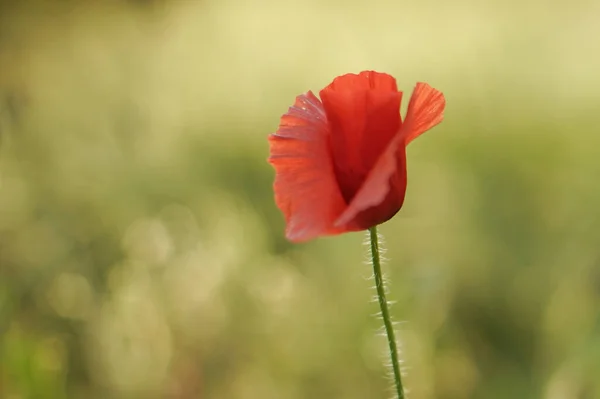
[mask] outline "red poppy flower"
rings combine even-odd
[[[286,221],[286,236],[290,241],[301,242],[320,236],[363,230],[387,221],[399,211],[403,205],[407,183],[406,147],[413,139],[442,121],[445,102],[443,94],[424,83],[417,83],[409,102],[405,121],[401,121],[400,108],[402,93],[398,91],[395,79],[387,74],[369,71],[358,74],[348,74],[338,77],[320,92],[321,102],[311,91],[297,97],[295,103],[281,119],[277,132],[269,136],[270,148],[269,162],[274,166],[276,173],[274,185],[275,200]]]

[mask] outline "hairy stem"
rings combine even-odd
[[[401,378],[401,374],[399,364],[397,345],[392,321],[390,316],[381,269],[380,252],[378,239],[377,226],[369,228],[372,262],[374,275],[379,303],[387,337],[395,384],[398,399],[405,399],[404,391]]]

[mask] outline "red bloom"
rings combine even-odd
[[[274,187],[276,204],[286,217],[286,238],[295,242],[306,241],[316,237],[366,229],[389,220],[402,208],[407,182],[406,147],[413,139],[442,121],[445,102],[443,94],[424,83],[417,83],[410,100],[405,121],[401,121],[400,108],[402,93],[398,91],[395,79],[388,74],[366,71],[359,74],[348,74],[338,77],[320,92],[321,102],[311,91],[297,97],[295,103],[282,118],[277,132],[269,136],[270,148],[270,161],[276,172]]]

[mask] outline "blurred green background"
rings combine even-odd
[[[596,1],[394,1],[322,0],[87,1],[0,2],[0,399],[48,398],[125,399],[182,398],[220,399],[391,398],[391,382],[384,378],[385,340],[376,335],[380,323],[371,315],[377,312],[362,232],[292,246],[283,238],[283,220],[273,201],[266,137],[298,93],[322,88],[338,75],[372,68],[395,76],[407,99],[416,81],[425,81],[446,93],[446,120],[408,147],[409,185],[404,209],[384,226],[393,313],[398,325],[410,399],[513,398],[600,399],[600,4]]]

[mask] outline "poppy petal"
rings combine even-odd
[[[360,212],[379,205],[386,197],[390,189],[390,179],[396,172],[401,176],[406,176],[405,160],[398,158],[405,156],[405,151],[399,151],[401,146],[405,146],[416,137],[441,122],[443,118],[443,112],[445,105],[443,94],[424,83],[417,83],[410,100],[405,120],[397,134],[380,157],[363,184],[350,204],[335,222],[334,226],[342,226],[351,222]],[[403,201],[405,192],[401,192],[401,196]],[[396,170],[402,166],[405,170]],[[398,188],[404,191],[406,186]]]
[[[370,71],[358,74],[347,74],[337,78],[328,86],[321,90],[320,94],[330,127],[331,135],[331,145],[336,176],[343,196],[349,204],[380,156],[397,133],[401,123],[399,111],[402,93],[397,90],[396,81],[391,75]]]
[[[286,236],[290,241],[297,242],[306,241],[321,235],[341,234],[342,229],[332,227],[335,220],[343,211],[346,206],[341,194],[334,174],[329,141],[330,133],[326,115],[321,102],[310,90],[307,94],[298,96],[295,103],[281,119],[277,132],[269,136],[270,154],[269,162],[274,166],[276,173],[274,188],[276,203],[286,219]]]
[[[333,226],[342,226],[349,223],[361,212],[375,206],[379,205],[386,197],[390,188],[390,179],[401,163],[397,162],[396,155],[401,145],[401,140],[397,136],[388,146],[385,151],[380,157],[374,167],[350,204],[335,222]],[[398,172],[405,174],[406,170]],[[367,228],[371,226],[363,227]]]
[[[446,102],[443,94],[425,83],[419,82],[416,86],[410,99],[404,124],[400,133],[404,136],[406,145],[417,137],[442,121]]]

